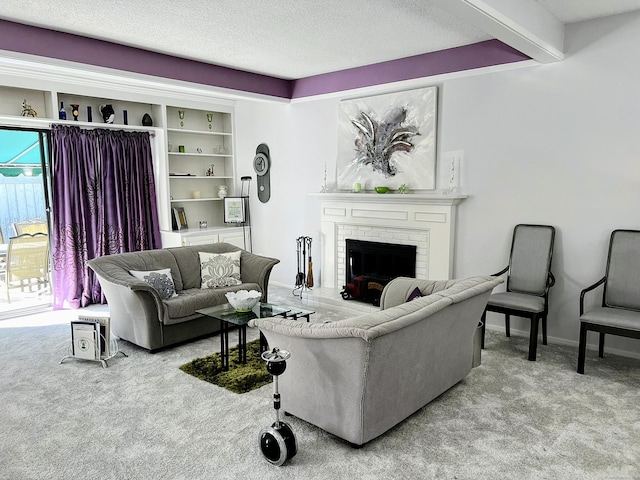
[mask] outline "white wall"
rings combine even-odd
[[[297,270],[296,239],[301,236],[313,237],[312,254],[320,256],[320,206],[318,198],[309,196],[309,192],[319,192],[323,182],[325,160],[329,161],[328,174],[334,177],[337,146],[337,104],[335,100],[330,102],[315,102],[293,105],[274,105],[249,101],[238,101],[236,108],[237,135],[236,141],[239,175],[252,175],[251,194],[251,211],[254,252],[261,253],[281,259],[281,263],[273,269],[271,280],[294,287]],[[271,179],[271,198],[266,204],[258,201],[256,178],[252,163],[258,143],[265,143],[269,146],[272,160]],[[313,266],[315,283],[320,284],[320,264],[318,256]]]
[[[579,291],[603,275],[609,233],[616,228],[640,228],[640,93],[640,14],[632,13],[568,26],[566,34],[566,59],[560,63],[528,67],[439,82],[441,98],[439,152],[464,150],[462,190],[470,196],[459,208],[456,277],[493,273],[507,264],[512,227],[518,223],[545,223],[557,228],[553,268],[557,282],[550,295],[549,335],[557,341],[577,342]],[[239,165],[249,165],[258,142],[268,142],[273,154],[272,201],[261,205],[255,198],[255,180],[253,187],[254,250],[280,258],[283,262],[273,270],[272,280],[292,285],[295,277],[295,237],[310,234],[319,242],[319,202],[306,194],[319,191],[326,161],[331,179],[335,171],[338,97],[281,106],[240,102],[237,111]],[[638,342],[609,336],[606,345],[637,354],[640,350]],[[529,330],[526,322],[513,319],[513,329]],[[501,316],[491,315],[488,323],[504,325]]]

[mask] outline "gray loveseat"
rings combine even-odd
[[[285,372],[278,380],[283,410],[356,445],[361,445],[377,437],[421,408],[463,379],[472,368],[474,335],[492,289],[503,280],[489,276],[478,276],[460,280],[430,281],[402,278],[395,279],[386,286],[381,297],[381,310],[331,323],[311,323],[279,318],[254,319],[249,323],[263,331],[270,346],[290,351],[292,355]],[[425,296],[405,302],[416,286]]]
[[[261,301],[266,301],[269,277],[273,267],[279,260],[254,254],[224,242],[204,245],[189,246],[110,255],[92,259],[87,263],[97,276],[109,306],[112,332],[119,337],[153,352],[164,347],[218,332],[220,328],[219,321],[195,313],[199,309],[226,303],[225,293],[242,289],[262,291]],[[199,252],[224,253],[241,251],[240,266],[241,284],[236,286],[202,289]],[[145,281],[136,278],[130,274],[130,270],[145,271],[156,270],[170,268],[177,296],[163,300],[155,289]]]

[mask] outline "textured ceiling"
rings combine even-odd
[[[1,0],[0,18],[17,22],[85,36],[210,63],[287,79],[296,79],[469,44],[494,38],[479,27],[471,25],[439,7],[442,1],[422,0],[256,0],[156,0],[152,2],[125,0],[85,0],[78,2],[63,0]],[[535,0],[564,23],[572,22],[640,9],[640,0]]]

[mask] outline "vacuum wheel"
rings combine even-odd
[[[271,426],[263,429],[259,435],[259,442],[261,451],[264,457],[271,463],[277,466],[283,465],[285,461],[294,457],[297,452],[297,442],[294,434],[290,426],[285,422],[276,422]]]

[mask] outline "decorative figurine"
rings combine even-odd
[[[180,119],[180,127],[183,127],[184,125],[184,121],[183,123],[184,117],[184,113],[186,113],[182,110],[178,110],[178,114]]]
[[[146,112],[142,118],[142,125],[145,126],[149,127],[153,126],[153,122],[151,116],[147,113]]]
[[[22,109],[23,109],[21,115],[24,116],[33,117],[37,117],[37,113],[30,105],[26,103],[26,99],[23,100]]]
[[[213,164],[211,164],[209,169],[206,172],[206,176],[214,176],[214,169],[215,165]]]
[[[99,110],[101,112],[104,122],[108,124],[113,124],[115,119],[115,112],[112,105],[110,104],[102,104],[104,105],[100,105]]]
[[[409,193],[409,189],[407,185],[405,184],[401,184],[398,188],[397,192],[400,194],[407,194]]]
[[[207,113],[206,116],[207,120],[209,123],[208,127],[210,131],[212,128],[212,127],[211,123],[213,118],[213,114],[211,113]]]

